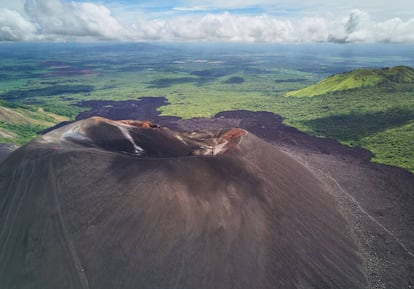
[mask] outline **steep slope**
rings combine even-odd
[[[4,144],[0,143],[0,163],[5,159],[15,150],[19,147],[19,146],[12,144]]]
[[[52,113],[46,112],[41,108],[36,108],[22,106],[6,102],[0,101],[0,142],[23,143],[27,142],[37,135],[36,133],[44,129],[52,126],[59,122],[67,120],[67,118]]]
[[[321,95],[330,92],[340,91],[376,85],[397,82],[395,83],[406,82],[404,83],[414,82],[414,69],[406,66],[397,66],[392,68],[374,69],[358,69],[353,71],[331,76],[314,85],[295,91],[287,93],[288,96],[297,96],[299,97]]]
[[[179,133],[146,122],[128,121],[111,121],[101,118],[93,118],[74,123],[51,132],[19,149],[0,165],[0,285],[5,288],[136,288],[364,288],[365,282],[358,251],[345,222],[324,186],[304,167],[278,149],[241,129]]]

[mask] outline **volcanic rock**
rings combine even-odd
[[[243,129],[229,129],[178,133],[148,122],[116,121],[95,117],[70,124],[52,131],[13,152],[0,166],[0,287],[25,289],[86,288],[163,288],[239,288],[366,288],[366,279],[359,252],[347,223],[327,189],[310,171],[287,154]]]

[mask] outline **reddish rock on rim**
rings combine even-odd
[[[393,286],[409,282],[404,266],[410,266],[410,249],[389,227],[363,209],[357,199],[351,199],[341,182],[321,170],[324,176],[316,174],[317,159],[294,153],[283,147],[283,151],[240,128],[189,132],[179,132],[140,121],[114,121],[95,117],[66,125],[50,132],[11,154],[0,166],[0,283],[3,288],[39,289],[58,288],[224,288],[374,288],[372,272],[381,272],[370,256],[381,256],[391,249],[404,263],[394,262],[400,273],[378,276]],[[384,241],[391,232],[395,240],[373,248],[375,255],[364,246],[374,227],[384,232]],[[363,221],[363,211],[372,218],[370,223]],[[334,174],[338,169],[331,165]],[[356,217],[349,217],[355,211]]]

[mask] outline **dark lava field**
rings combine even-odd
[[[90,110],[79,115],[76,122],[59,126],[11,153],[0,165],[0,282],[3,288],[39,289],[56,288],[264,288],[413,288],[414,281],[414,175],[406,170],[370,162],[372,154],[366,150],[346,147],[331,139],[316,138],[284,125],[281,117],[267,112],[233,111],[220,113],[213,118],[200,118],[188,120],[159,116],[156,109],[166,103],[164,98],[145,98],[139,101],[105,102],[82,102]],[[123,121],[127,119],[144,121]]]

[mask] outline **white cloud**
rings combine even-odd
[[[204,16],[183,16],[167,20],[156,20],[144,22],[142,20],[137,27],[137,36],[142,39],[155,39],[175,41],[183,41],[187,40],[198,41],[229,41],[252,42],[294,42],[299,40],[293,23],[289,20],[283,21],[266,16],[242,16],[226,13],[218,15],[212,14],[208,14]]]
[[[185,16],[173,14],[155,19],[148,19],[140,10],[136,14],[132,11],[128,11],[127,16],[123,17],[125,11],[114,6],[110,9],[105,5],[86,2],[65,2],[61,0],[26,0],[24,13],[9,9],[0,9],[0,40],[16,41],[23,40],[77,40],[81,39],[92,40],[104,39],[142,41],[229,41],[252,42],[289,43],[316,42],[369,42],[414,43],[414,18],[405,21],[399,18],[386,19],[381,21],[375,20],[368,14],[360,10],[352,10],[347,17],[340,17],[331,15],[315,17],[281,18],[270,15],[238,15],[230,13],[215,13],[201,14],[199,10],[206,6],[194,6],[189,10],[185,8],[175,8],[181,11],[186,11]],[[244,0],[231,0],[230,4],[240,4]],[[135,15],[135,25],[127,25]],[[254,0],[259,1],[273,2],[271,0]],[[116,18],[112,10],[116,11]],[[191,13],[197,10],[196,14]]]
[[[233,15],[229,13],[217,14],[209,14],[202,16],[182,16],[166,20],[157,20],[139,21],[136,27],[136,37],[141,40],[156,40],[179,41],[229,41],[252,42],[288,43],[315,42],[383,42],[414,43],[414,19],[405,22],[398,18],[395,18],[381,22],[376,22],[371,19],[368,14],[359,10],[353,10],[349,16],[342,19],[317,17],[308,17],[296,19],[279,19],[268,15],[252,16]]]
[[[111,15],[111,11],[106,7],[102,5],[91,3],[87,3],[73,2],[67,3],[60,0],[26,0],[25,9],[31,21],[35,23],[40,34],[50,37],[52,36],[83,37],[83,36],[94,37],[101,39],[122,39],[128,37],[128,31]]]
[[[0,3],[1,8],[7,9],[11,10],[16,11],[20,14],[23,14],[24,12],[24,6],[25,0],[1,0],[1,5]]]
[[[414,43],[414,19],[404,22],[401,19],[397,18],[390,19],[382,22],[374,22],[367,13],[359,10],[353,10],[345,24],[347,34],[344,39],[347,42],[395,42],[400,43],[409,42]]]
[[[7,41],[26,40],[30,40],[34,39],[36,30],[35,26],[29,21],[24,18],[17,12],[12,10],[6,9],[0,9],[0,41]]]

